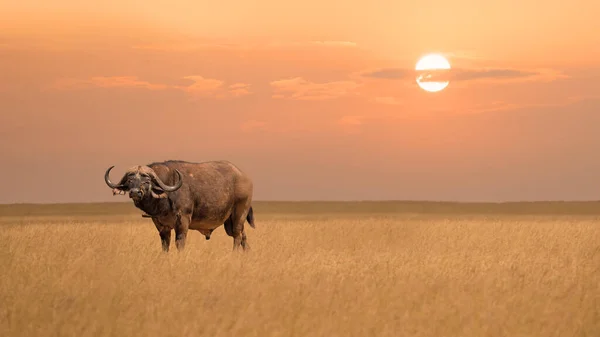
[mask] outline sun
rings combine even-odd
[[[429,92],[436,92],[440,91],[444,89],[449,85],[449,81],[430,81],[431,75],[432,74],[427,71],[447,70],[451,69],[450,63],[442,56],[438,54],[428,54],[419,59],[415,67],[415,70],[421,73],[416,79],[417,84],[423,89]]]

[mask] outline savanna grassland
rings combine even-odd
[[[318,203],[279,203],[255,202],[256,230],[246,226],[252,252],[233,254],[231,238],[219,227],[208,242],[199,232],[190,231],[185,251],[179,254],[172,243],[169,254],[162,253],[159,236],[152,223],[129,203],[61,205],[1,205],[0,215],[0,336],[122,336],[180,336],[479,336],[600,336],[600,203],[553,203],[465,204],[408,202]]]

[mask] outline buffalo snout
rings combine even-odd
[[[133,199],[141,199],[143,196],[143,192],[141,189],[137,188],[132,188],[129,192],[129,197]]]

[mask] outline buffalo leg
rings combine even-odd
[[[168,227],[163,225],[157,220],[154,218],[152,219],[159,233],[161,240],[162,248],[164,252],[168,252],[169,250],[171,239],[171,228]]]
[[[234,241],[233,246],[233,250],[236,251],[241,247],[245,251],[250,249],[246,236],[244,229],[244,224],[249,210],[250,200],[246,200],[235,205],[234,211],[231,217],[233,224],[233,235]]]
[[[185,247],[185,244],[191,218],[191,215],[184,214],[182,215],[178,215],[175,226],[175,235],[176,233],[175,241],[178,251],[183,251]]]
[[[231,216],[225,221],[224,226],[225,230],[228,236],[234,237],[233,222],[232,216]],[[250,247],[247,241],[247,237],[244,229],[242,230],[241,239],[241,245],[244,250],[250,249]],[[234,240],[234,244],[235,246],[235,242]],[[236,248],[234,245],[234,249]]]
[[[168,252],[169,250],[171,239],[171,231],[172,230],[168,229],[159,232],[161,240],[162,246],[162,248],[164,252]]]
[[[242,231],[242,235],[241,246],[242,246],[244,250],[250,250],[250,246],[247,241],[247,237],[245,231],[245,230]]]

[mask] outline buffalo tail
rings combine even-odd
[[[253,209],[254,208],[250,207],[246,218],[248,222],[252,228],[257,228],[255,227],[254,218]]]

